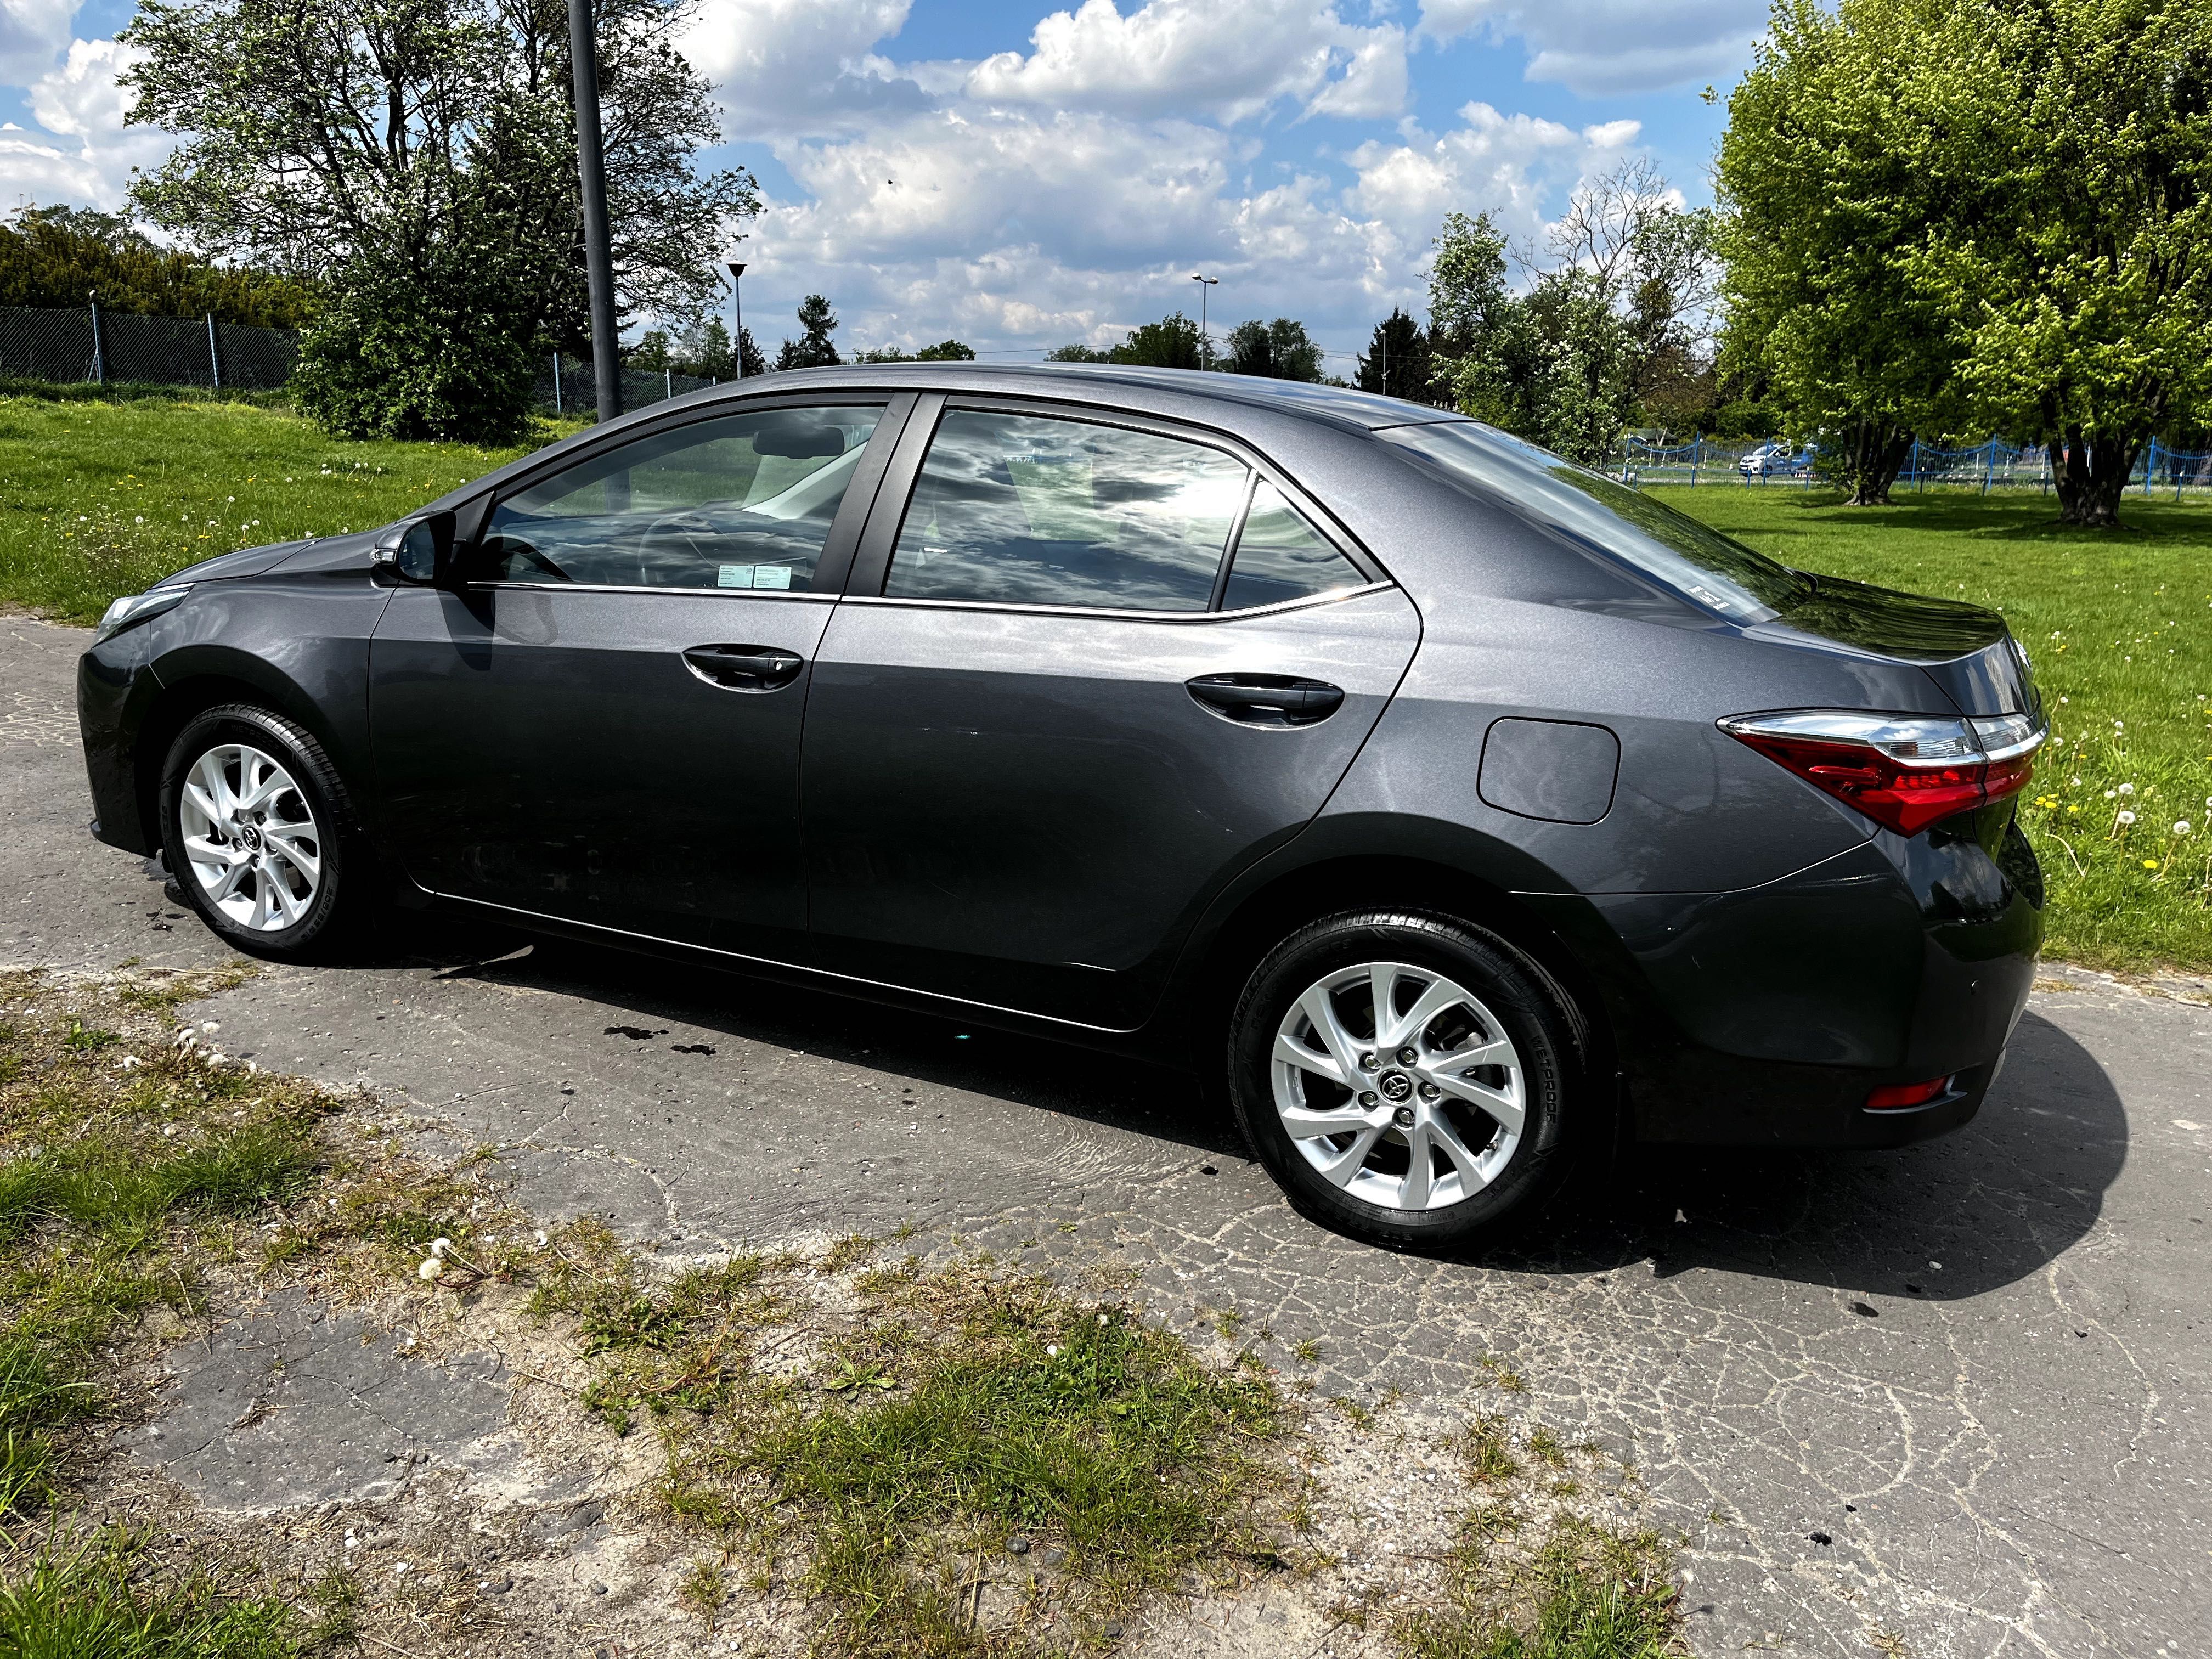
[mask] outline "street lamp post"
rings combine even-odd
[[[588,277],[590,319],[598,416],[604,422],[621,415],[622,395],[598,83],[592,0],[568,0],[584,236]]]
[[[732,283],[734,329],[732,344],[735,364],[735,378],[743,379],[746,372],[743,356],[744,336],[739,281],[747,266],[744,262],[726,261]]]
[[[1201,285],[1201,368],[1210,369],[1211,364],[1210,335],[1206,324],[1207,305],[1211,287],[1218,284],[1220,279],[1194,272],[1191,279]]]

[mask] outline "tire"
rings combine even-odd
[[[1255,1153],[1300,1212],[1318,1224],[1389,1249],[1451,1250],[1501,1233],[1510,1218],[1526,1216],[1565,1178],[1579,1130],[1581,1018],[1565,993],[1542,969],[1497,936],[1457,919],[1410,912],[1367,911],[1323,917],[1283,940],[1252,971],[1231,1018],[1228,1084],[1235,1115]],[[1377,991],[1390,999],[1396,1047],[1376,1047]],[[1325,1003],[1337,1030],[1324,1033],[1317,1017]]]
[[[187,903],[219,937],[244,951],[279,959],[301,960],[346,938],[370,904],[369,856],[347,790],[316,738],[297,723],[257,706],[234,704],[213,708],[191,719],[175,738],[164,761],[159,793],[162,845],[173,879]]]

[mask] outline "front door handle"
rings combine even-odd
[[[701,679],[722,689],[756,692],[776,690],[796,681],[804,665],[804,659],[783,648],[735,644],[709,644],[686,649],[681,653],[687,667]]]
[[[1208,711],[1240,724],[1266,727],[1303,726],[1318,723],[1334,713],[1344,701],[1345,692],[1335,685],[1309,678],[1269,674],[1219,674],[1196,678],[1185,683],[1190,696]]]

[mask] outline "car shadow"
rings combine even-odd
[[[2016,1030],[2007,1066],[1973,1121],[1953,1134],[1889,1152],[1824,1152],[1639,1146],[1602,1176],[1571,1188],[1508,1244],[1467,1259],[1487,1267],[1570,1273],[1603,1272],[1644,1261],[1662,1279],[1705,1267],[1869,1294],[1942,1301],[1966,1298],[2033,1275],[2090,1232],[2126,1159],[2130,1136],[2124,1104],[2101,1065],[2063,1030],[2031,1012]]]
[[[2126,1158],[2130,1138],[2123,1103],[2100,1064],[2064,1030],[2031,1012],[2016,1030],[2008,1066],[1974,1121],[1956,1133],[1917,1146],[1883,1152],[1774,1151],[1641,1146],[1584,1175],[1502,1243],[1451,1259],[1468,1267],[1584,1275],[1644,1263],[1662,1279],[1705,1267],[1873,1295],[1952,1301],[2033,1275],[2092,1230]],[[472,928],[447,935],[434,955],[445,975],[533,987],[592,1000],[641,1022],[672,1021],[1067,1115],[1242,1163],[1249,1153],[1218,1095],[1182,1072],[980,1026],[567,941]]]

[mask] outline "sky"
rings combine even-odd
[[[744,228],[744,321],[771,352],[806,292],[828,294],[841,317],[840,347],[916,346],[952,337],[1011,362],[1073,341],[1104,346],[1176,309],[1197,317],[1203,271],[1212,337],[1245,319],[1298,318],[1322,342],[1340,374],[1394,304],[1422,314],[1430,242],[1448,210],[1486,211],[1532,246],[1582,178],[1636,155],[1654,160],[1692,205],[1709,199],[1708,169],[1724,112],[1699,94],[1739,77],[1765,21],[1766,0],[1095,0],[1055,10],[1047,0],[696,0],[684,48],[714,85],[726,140],[703,159],[753,172],[764,211]],[[0,0],[0,212],[31,202],[118,206],[133,167],[156,164],[173,141],[159,131],[125,125],[115,33],[132,15],[131,0]]]

